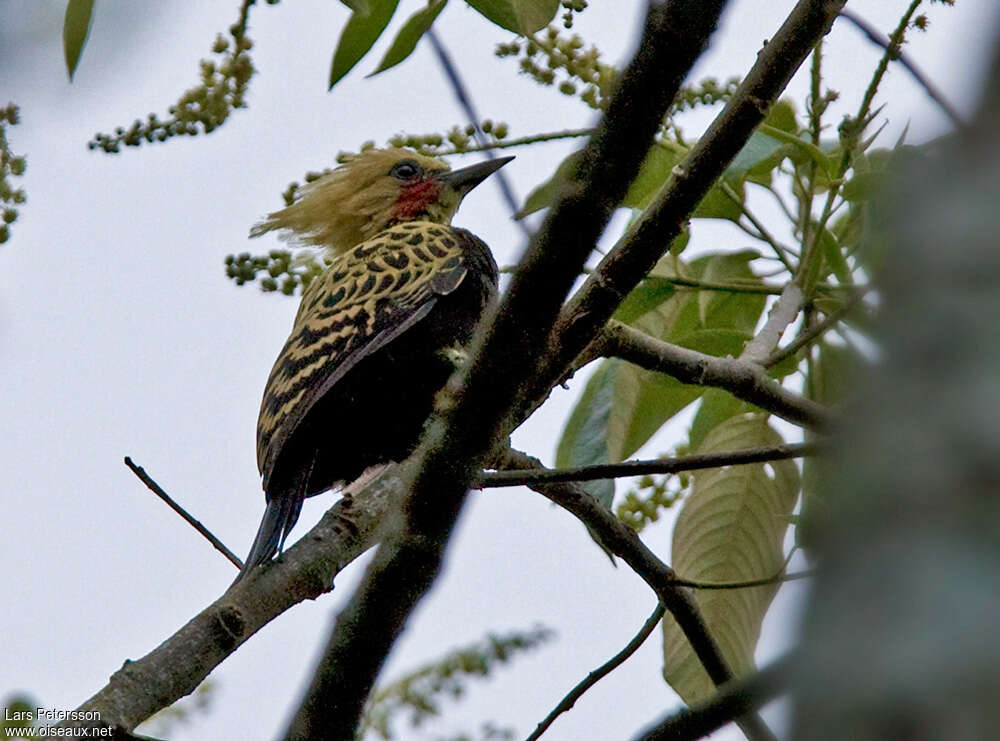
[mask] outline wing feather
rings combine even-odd
[[[284,443],[320,398],[334,388],[338,381],[364,358],[393,341],[428,315],[439,297],[452,292],[460,285],[467,271],[459,239],[450,227],[430,222],[411,222],[388,229],[360,244],[334,261],[323,274],[315,279],[304,294],[292,331],[273,367],[266,386],[258,420],[257,439],[258,462],[265,486]]]

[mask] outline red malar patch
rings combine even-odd
[[[393,208],[393,218],[403,220],[408,219],[421,212],[426,211],[428,206],[439,199],[439,185],[434,179],[423,179],[403,187],[401,195]]]

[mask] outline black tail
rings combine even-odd
[[[239,581],[246,577],[255,567],[270,560],[284,544],[284,540],[295,524],[299,516],[304,498],[301,494],[286,494],[275,497],[268,502],[262,519],[250,551],[245,561],[243,568],[235,581]]]

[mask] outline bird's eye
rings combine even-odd
[[[395,164],[390,171],[390,175],[402,180],[409,180],[419,176],[422,172],[420,167],[415,161],[407,160]]]

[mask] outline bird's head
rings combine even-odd
[[[299,242],[328,248],[335,254],[340,254],[395,223],[418,220],[449,224],[464,196],[487,177],[513,158],[509,157],[490,160],[453,171],[441,160],[403,148],[369,149],[352,157],[344,164],[304,187],[291,205],[270,215],[251,230],[251,238],[276,229],[288,230]]]

